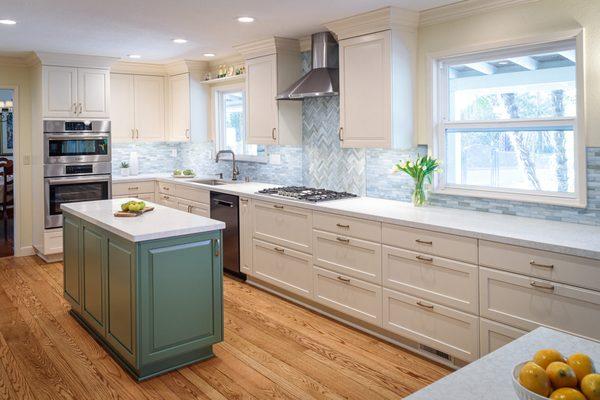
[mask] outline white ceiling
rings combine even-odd
[[[19,23],[12,26],[0,25],[0,53],[7,54],[34,51],[40,51],[124,57],[129,54],[139,54],[143,57],[141,61],[165,61],[182,58],[193,59],[204,59],[202,53],[215,53],[218,58],[233,54],[233,45],[271,36],[300,37],[322,30],[325,22],[390,5],[419,11],[451,3],[458,0],[222,0],[218,1],[194,0],[1,0],[0,19],[13,19]],[[236,17],[246,15],[256,17],[256,22],[249,24],[238,23]],[[178,36],[190,40],[187,44],[177,45],[170,41]]]

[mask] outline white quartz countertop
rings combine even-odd
[[[439,207],[415,207],[410,203],[376,198],[364,197],[316,203],[309,203],[265,195],[257,194],[258,190],[279,185],[253,182],[214,186],[190,182],[190,179],[173,178],[168,174],[148,174],[128,177],[114,176],[113,183],[158,179],[224,193],[270,201],[326,212],[389,223],[492,241],[596,259],[600,259],[600,226],[593,226],[490,213]]]
[[[501,400],[518,399],[512,385],[512,370],[518,364],[531,359],[537,350],[545,348],[555,348],[566,357],[577,352],[587,353],[597,364],[600,359],[600,343],[592,341],[547,328],[539,328],[519,338],[491,353],[411,395],[405,399],[410,400],[446,400],[450,399],[473,400]]]
[[[226,228],[223,222],[191,214],[147,201],[147,205],[155,206],[154,210],[137,217],[115,217],[114,212],[120,210],[120,205],[126,201],[135,199],[113,199],[88,202],[62,204],[60,209],[100,227],[112,233],[129,241],[138,242],[220,230]]]

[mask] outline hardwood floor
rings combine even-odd
[[[87,333],[68,313],[69,305],[62,299],[62,263],[46,264],[34,257],[0,259],[0,399],[265,399],[397,399],[405,396],[448,374],[450,370],[411,353],[242,283],[225,278],[225,341],[214,347],[216,358],[140,383],[135,382]]]

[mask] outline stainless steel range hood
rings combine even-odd
[[[338,45],[331,32],[320,32],[312,35],[311,45],[312,61],[312,70],[302,77],[286,90],[276,96],[276,100],[301,100],[305,98],[315,97],[334,96],[339,95],[339,72],[338,65],[339,61],[338,52]]]

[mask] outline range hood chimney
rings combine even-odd
[[[339,61],[338,52],[338,45],[331,32],[320,32],[312,35],[311,40],[312,66],[310,71],[292,85],[286,90],[276,96],[276,100],[301,100],[305,98],[314,97],[335,96],[339,95],[339,72],[338,65]]]

